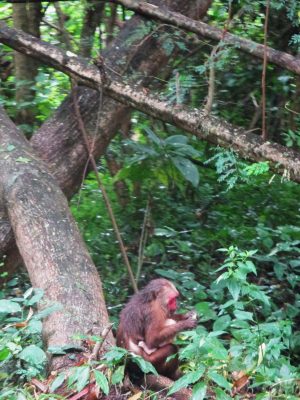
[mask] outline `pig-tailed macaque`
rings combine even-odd
[[[166,359],[170,356],[177,353],[177,348],[172,342],[176,334],[181,331],[195,328],[197,324],[196,314],[192,311],[185,314],[176,314],[178,292],[174,285],[166,279],[154,279],[143,289],[138,293],[133,296],[122,311],[120,317],[120,322],[117,334],[117,345],[143,357],[147,361],[151,362],[159,373],[174,379],[178,376],[178,360],[176,357],[166,363]]]

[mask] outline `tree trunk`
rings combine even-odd
[[[99,276],[80,234],[76,224],[69,210],[67,201],[55,180],[48,171],[46,166],[34,155],[31,147],[4,112],[0,108],[0,147],[5,150],[0,153],[0,195],[13,229],[17,245],[29,274],[32,286],[43,289],[45,293],[44,299],[48,305],[55,303],[61,305],[61,309],[48,317],[43,323],[43,336],[47,347],[51,346],[76,345],[76,340],[72,337],[77,333],[85,334],[92,333],[99,334],[108,323],[108,317]],[[61,361],[65,362],[67,358],[59,359],[54,359],[53,368],[61,367]],[[113,343],[113,338],[110,333],[109,342]]]
[[[85,10],[85,14],[82,27],[80,41],[80,47],[79,54],[86,58],[90,57],[93,46],[94,35],[97,28],[100,24],[101,18],[105,4],[105,2],[99,2],[99,0],[89,0],[86,4]]]
[[[80,186],[84,169],[89,158],[73,111],[72,96],[66,99],[53,116],[48,119],[32,138],[31,143],[36,152],[45,161],[66,195],[69,199]],[[104,54],[106,68],[128,76],[131,81],[139,80],[139,85],[146,86],[151,80],[151,76],[156,76],[161,68],[165,66],[169,58],[177,53],[176,47],[171,55],[166,53],[160,43],[160,38],[166,34],[165,28],[158,29],[155,36],[150,36],[146,30],[144,37],[137,40],[132,39],[137,30],[141,31],[147,21],[143,18],[136,16],[126,23],[116,39]],[[81,88],[81,94],[79,98],[79,103],[82,116],[88,132],[91,136],[91,140],[93,144],[93,155],[97,158],[104,154],[109,143],[116,133],[124,120],[130,118],[130,108],[123,105],[105,96],[103,100],[95,142],[93,139],[99,106],[99,92],[86,88]],[[0,254],[14,253],[14,240],[9,224],[2,212],[0,228]],[[186,0],[183,5],[181,0],[172,1],[172,9],[191,15],[194,13],[194,0]],[[212,0],[203,0],[203,12],[209,8]],[[145,40],[146,35],[150,38]]]
[[[17,111],[16,118],[16,123],[21,124],[32,125],[34,122],[34,116],[33,107],[28,105],[33,102],[35,96],[35,92],[33,89],[35,84],[34,81],[38,71],[38,62],[34,59],[18,52],[14,52],[15,77],[16,81],[16,104],[22,104],[27,103],[27,106],[23,106]],[[41,3],[31,3],[29,4],[13,4],[12,8],[13,10],[13,21],[15,29],[20,29],[27,33],[29,33],[36,37],[40,37],[41,5]]]

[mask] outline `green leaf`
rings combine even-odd
[[[89,382],[90,374],[90,367],[88,366],[82,366],[84,367],[80,367],[80,373],[77,374],[77,378],[76,389],[79,393]]]
[[[42,310],[36,314],[34,315],[34,319],[39,319],[39,320],[44,318],[57,311],[59,311],[63,309],[62,305],[57,303],[58,304],[54,304]]]
[[[94,371],[94,375],[96,382],[99,387],[103,392],[106,395],[108,395],[109,391],[109,385],[106,377],[102,372],[95,370]]]
[[[240,282],[233,278],[231,278],[227,280],[226,285],[230,293],[234,300],[234,301],[238,301],[239,296],[241,288],[241,286]]]
[[[6,150],[9,152],[13,151],[16,147],[14,145],[10,144],[8,146],[7,144]]]
[[[203,400],[206,394],[207,388],[207,386],[205,382],[199,382],[194,386],[192,394],[192,400]]]
[[[175,382],[169,390],[167,395],[170,395],[174,393],[183,388],[185,388],[190,384],[197,382],[205,372],[205,367],[202,365],[200,365],[197,370],[193,372],[187,373]]]
[[[249,260],[248,259],[245,263],[246,266],[248,271],[254,273],[256,275],[257,275],[257,271],[255,266],[253,262]]]
[[[221,375],[214,371],[208,371],[208,377],[220,386],[228,390],[230,390],[232,385]]]
[[[41,321],[32,319],[33,320],[30,320],[27,327],[26,326],[26,330],[32,334],[38,334],[42,332],[42,323]]]
[[[125,366],[121,365],[123,366],[119,366],[114,372],[111,379],[111,383],[114,385],[121,383],[123,381],[125,369]]]
[[[124,358],[127,353],[127,350],[124,349],[119,347],[114,347],[113,349],[109,351],[104,354],[103,358],[109,361],[113,361],[117,362]]]
[[[2,348],[4,349],[0,350],[0,361],[3,361],[7,359],[11,353],[10,352],[8,348]]]
[[[148,136],[148,137],[151,141],[152,142],[159,146],[161,146],[162,142],[162,141],[149,127],[145,127],[145,130]]]
[[[238,320],[253,320],[253,313],[245,311],[240,310],[236,310],[235,309],[234,314]]]
[[[65,381],[66,375],[65,373],[61,373],[56,377],[50,386],[50,392],[55,392],[55,390],[59,388],[63,383]]]
[[[19,304],[13,301],[2,299],[4,300],[0,300],[0,313],[13,313],[20,312],[21,310],[21,308]]]
[[[199,183],[199,173],[197,168],[189,159],[182,157],[176,156],[178,157],[171,157],[172,162],[179,171],[184,177],[187,180],[195,187],[197,187]]]
[[[177,232],[171,228],[167,228],[169,227],[165,228],[156,228],[154,232],[155,236],[162,236],[169,237],[173,237],[177,235]]]
[[[34,292],[35,293],[30,299],[26,301],[26,305],[29,306],[35,305],[37,303],[41,300],[44,294],[44,291],[41,289],[35,289]]]
[[[35,345],[30,345],[26,347],[18,354],[19,358],[27,362],[31,365],[34,366],[39,367],[43,366],[46,362],[47,358],[46,354],[42,349]]]
[[[168,144],[187,144],[188,140],[188,138],[186,136],[182,135],[174,135],[170,136],[165,139],[165,143]]]
[[[221,388],[216,388],[214,389],[216,396],[216,400],[232,400],[232,397],[228,396]]]
[[[230,324],[231,320],[231,317],[228,315],[223,315],[216,320],[213,325],[213,330],[216,331],[226,331],[226,330]]]
[[[22,157],[21,156],[17,158],[16,161],[16,162],[23,163],[28,163],[32,161],[28,158],[24,157]]]
[[[132,355],[132,361],[138,365],[141,370],[145,373],[152,373],[156,375],[158,375],[157,371],[151,363],[145,360],[141,357],[140,356]]]
[[[215,311],[211,308],[211,304],[208,302],[200,302],[195,305],[195,308],[198,314],[200,314],[201,319],[202,321],[206,321],[212,319],[214,319],[216,315]]]

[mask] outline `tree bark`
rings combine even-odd
[[[66,99],[53,116],[49,118],[31,139],[31,143],[36,153],[45,161],[66,195],[69,198],[77,191],[81,184],[85,167],[88,160],[88,155],[73,111],[72,96]],[[171,55],[166,53],[160,43],[160,38],[167,33],[165,28],[156,29],[156,36],[152,36],[145,30],[145,36],[137,40],[132,38],[137,30],[145,29],[145,18],[137,16],[126,23],[116,39],[104,54],[106,68],[122,75],[132,82],[139,79],[139,85],[146,86],[151,82],[152,76],[156,76],[161,68],[167,64],[169,58],[176,54],[176,48]],[[106,148],[124,121],[130,117],[130,108],[105,96],[101,107],[99,107],[99,93],[87,88],[82,88],[79,102],[81,113],[87,130],[90,134],[93,145],[93,156],[97,158],[105,153]],[[14,254],[14,241],[9,222],[0,208],[0,254]],[[179,10],[191,16],[194,12],[194,0],[186,0],[183,5],[181,0],[173,0],[171,4],[173,10]],[[202,11],[209,8],[212,0],[202,0]],[[101,112],[97,130],[95,127],[99,108]]]
[[[106,94],[114,99],[145,113],[153,117],[174,125],[210,143],[233,149],[242,157],[254,161],[269,161],[271,169],[278,173],[282,173],[298,183],[300,182],[300,153],[279,144],[265,141],[260,137],[241,128],[236,127],[216,117],[209,115],[203,110],[193,110],[180,106],[175,109],[167,103],[159,100],[155,97],[145,93],[131,85],[118,82],[105,80],[96,67],[88,65],[85,61],[76,56],[69,56],[63,51],[38,40],[28,35],[6,27],[0,22],[0,40],[14,48],[36,57],[77,79],[81,83],[96,89],[100,87]]]
[[[33,152],[29,144],[6,115],[0,108],[0,143],[2,151],[0,153],[0,196],[12,226],[18,248],[28,271],[32,285],[44,290],[45,294],[44,299],[48,304],[58,303],[62,308],[49,316],[43,323],[43,336],[47,347],[75,344],[74,333],[86,334],[93,332],[98,335],[108,323],[108,317],[99,276],[82,239],[76,224],[70,213],[67,201],[45,164],[40,161]],[[53,367],[58,367],[58,362],[54,359]],[[108,339],[111,344],[113,340],[111,333]]]
[[[178,13],[169,10],[165,8],[161,8],[149,3],[143,1],[127,0],[116,0],[116,2],[123,5],[129,9],[150,17],[159,19],[159,20],[183,29],[188,32],[192,32],[204,37],[219,41],[223,41],[226,44],[232,45],[238,49],[258,58],[263,59],[265,51],[269,62],[300,75],[300,62],[299,58],[287,53],[273,49],[273,48],[266,46],[266,51],[264,45],[252,41],[235,35],[213,26],[211,26],[203,22],[194,20]]]
[[[79,54],[82,56],[87,58],[90,57],[93,46],[94,35],[97,28],[100,24],[101,18],[105,4],[105,2],[99,2],[99,0],[89,0],[86,4],[85,10],[85,14],[82,27],[80,41],[80,47]]]
[[[33,102],[35,95],[35,91],[33,90],[35,78],[38,72],[38,61],[34,59],[16,51],[14,54],[14,61],[16,85],[16,100],[17,104],[27,103],[29,104]],[[31,34],[36,37],[40,38],[41,7],[41,3],[32,4],[13,4],[12,10],[13,22],[15,28]],[[16,114],[16,123],[21,124],[32,125],[34,121],[34,116],[33,107],[25,106],[18,110]]]

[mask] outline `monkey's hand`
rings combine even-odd
[[[192,318],[190,319],[198,320],[198,316],[196,312],[197,311],[192,310],[190,311],[185,314],[185,318],[187,319]]]
[[[145,352],[146,354],[150,355],[158,349],[156,348],[149,348],[145,342],[143,341],[139,341],[138,344],[138,346],[142,348]]]
[[[188,318],[182,321],[181,322],[183,326],[183,329],[192,329],[196,327],[198,322],[197,319],[197,317],[195,313],[193,313],[193,315],[188,316]]]

